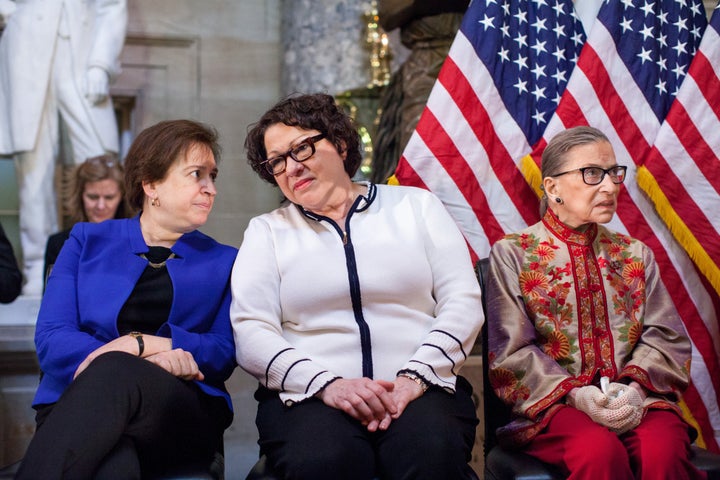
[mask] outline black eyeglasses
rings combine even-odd
[[[552,175],[554,177],[559,176],[578,171],[582,173],[582,177],[585,184],[590,185],[599,185],[602,181],[607,173],[614,184],[620,184],[624,182],[627,168],[626,166],[615,166],[607,169],[604,169],[600,167],[584,167],[571,170]]]
[[[314,155],[316,151],[315,147],[315,143],[325,138],[325,134],[321,133],[312,137],[309,137],[303,140],[298,144],[283,154],[268,159],[262,162],[268,172],[275,176],[279,175],[286,170],[287,157],[289,156],[297,162],[304,162]]]

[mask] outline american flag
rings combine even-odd
[[[716,7],[709,25],[676,98],[660,130],[651,152],[638,171],[638,183],[654,202],[657,210],[678,241],[689,253],[700,270],[708,278],[716,293],[720,291],[720,177],[720,108],[720,10]],[[717,362],[711,362],[720,355],[720,335],[717,317],[703,316],[705,323],[697,326],[693,338],[696,348],[693,371],[700,365],[714,366],[715,375],[702,371],[697,374],[714,378],[715,382],[696,381],[697,396],[694,401],[712,402],[720,391],[717,381]],[[713,428],[718,431],[717,410],[714,416],[708,412]],[[712,435],[709,430],[705,437]]]
[[[530,152],[537,161],[547,139],[566,127],[589,123],[605,132],[612,142],[619,163],[630,166],[619,200],[618,212],[610,227],[642,240],[652,248],[661,267],[662,277],[693,342],[692,383],[685,396],[688,418],[701,432],[700,443],[717,452],[720,428],[717,393],[720,389],[720,376],[709,373],[720,371],[717,324],[718,296],[664,224],[636,182],[635,170],[648,155],[700,41],[707,20],[700,0],[669,1],[619,0],[604,1],[585,43],[570,1],[473,1],[415,132],[400,160],[396,174],[399,183],[424,186],[440,196],[466,236],[470,248],[477,257],[486,257],[490,245],[502,235],[537,222],[537,192],[527,185],[540,181],[536,162],[528,160]],[[542,90],[541,74],[557,76],[556,90]],[[558,56],[543,55],[539,41]]]
[[[574,14],[572,0],[486,2],[477,0],[471,3],[430,96],[425,110],[398,164],[395,176],[399,183],[426,187],[439,195],[463,231],[475,258],[487,257],[491,243],[507,234],[539,221],[538,196],[528,184],[519,167],[536,142],[540,139],[567,83],[585,38],[581,23]]]
[[[638,182],[643,190],[650,196],[658,211],[677,239],[689,253],[699,268],[711,282],[716,291],[720,292],[720,208],[704,208],[709,205],[720,205],[720,101],[720,7],[716,7],[699,49],[692,62],[678,94],[659,132],[650,156],[646,158],[638,173]]]

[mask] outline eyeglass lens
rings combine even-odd
[[[604,178],[605,174],[609,175],[612,182],[616,184],[621,184],[624,180],[626,169],[622,166],[616,166],[606,170],[599,167],[587,167],[580,169],[583,175],[584,182],[590,185],[595,185],[601,183]]]
[[[310,137],[303,140],[302,142],[285,153],[276,157],[269,159],[265,162],[267,171],[274,175],[278,175],[284,172],[286,168],[287,158],[289,156],[297,162],[303,162],[311,157],[315,154],[315,142],[320,140],[325,136],[321,134],[314,137]]]

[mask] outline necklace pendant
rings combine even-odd
[[[176,256],[174,253],[170,253],[166,260],[163,261],[158,263],[150,261],[147,257],[146,254],[140,254],[140,257],[143,258],[148,261],[149,266],[155,269],[159,269],[165,266],[168,260],[175,257]]]

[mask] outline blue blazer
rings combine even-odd
[[[139,215],[129,219],[109,220],[98,224],[80,223],[75,225],[63,247],[50,276],[40,309],[36,326],[35,341],[40,367],[43,374],[32,405],[55,403],[71,382],[78,365],[95,349],[118,337],[117,316],[147,265],[147,261],[137,255],[148,251],[140,229]],[[191,353],[206,378],[197,383],[203,391],[211,395],[224,397],[232,409],[231,401],[224,385],[236,366],[233,336],[229,316],[231,296],[229,280],[237,249],[220,243],[197,230],[182,236],[171,249],[178,257],[167,260],[167,268],[175,291],[168,321],[158,330],[157,335],[172,339],[173,348],[181,348]]]

